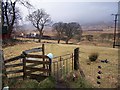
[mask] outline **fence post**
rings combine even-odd
[[[60,58],[60,77],[62,77],[62,66],[61,55]]]
[[[74,62],[73,64],[74,57],[72,52],[72,72],[74,69],[74,64],[73,66]]]
[[[0,89],[2,90],[3,87],[7,85],[8,85],[9,80],[8,79],[7,75],[6,70],[4,59],[4,57],[3,53],[4,55],[3,50],[0,50],[0,56],[1,54],[0,59],[0,72],[1,76],[0,74],[0,80],[3,82],[0,82]]]
[[[24,56],[23,61],[23,80],[25,80],[27,78],[26,73],[26,60]]]
[[[51,65],[52,67],[52,59],[49,58],[50,63],[49,66],[50,73],[49,71],[49,76],[51,76],[52,70]]]
[[[45,55],[44,46],[44,44],[42,44],[42,55]],[[43,64],[43,68],[45,68],[45,64]],[[45,58],[43,58],[43,61],[45,61]]]
[[[79,48],[75,48],[77,49],[74,49],[74,70],[78,70],[79,68]]]

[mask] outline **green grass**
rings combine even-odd
[[[28,88],[37,88],[35,89],[39,88],[55,88],[55,81],[53,77],[49,77],[45,79],[44,80],[39,82],[35,80],[29,79],[22,81],[24,80],[12,80],[9,84],[10,88],[26,88],[24,89],[28,90]],[[38,89],[38,90],[39,90],[40,89]]]
[[[48,78],[47,78],[39,83],[38,86],[38,88],[55,88],[55,82],[54,78],[50,77]]]
[[[116,87],[117,80],[118,74],[118,67],[117,69],[118,63],[118,49],[116,48],[105,47],[87,45],[88,44],[84,45],[75,45],[59,44],[45,44],[45,54],[52,53],[53,53],[54,56],[58,56],[63,55],[68,53],[72,53],[75,48],[78,47],[80,48],[80,65],[84,72],[86,76],[86,80],[93,84],[96,87],[98,87],[97,83],[96,85],[97,78],[96,80],[98,73],[97,75],[98,69],[98,65],[101,65],[102,67],[102,69],[101,69],[103,73],[101,76],[102,77],[101,82],[101,83],[100,87],[103,88],[112,88]],[[40,43],[28,42],[29,43],[20,44],[13,46],[2,49],[4,50],[5,59],[13,57],[18,55],[22,53],[22,51],[27,50],[32,48],[41,47],[41,45]],[[99,53],[99,56],[96,62],[92,62],[89,66],[87,63],[87,62],[89,58],[88,56],[92,53],[93,53],[95,52]],[[106,58],[109,62],[107,64],[105,63],[101,63],[100,60],[105,60]],[[40,54],[42,53],[37,53]]]
[[[91,85],[84,79],[80,77],[75,81],[73,82],[74,81],[70,82],[71,88],[93,88],[92,85]]]

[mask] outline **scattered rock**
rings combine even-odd
[[[87,65],[90,65],[92,63],[88,62],[87,61]]]
[[[107,58],[106,60],[101,60],[102,63],[108,63],[108,62]]]
[[[97,81],[97,84],[101,84],[101,82],[99,81]]]
[[[103,67],[99,66],[97,67],[100,69]]]
[[[101,77],[99,76],[97,76],[97,79],[101,79]]]
[[[100,71],[98,71],[98,74],[102,74],[102,72]]]

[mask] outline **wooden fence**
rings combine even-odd
[[[10,59],[5,60],[3,59],[4,61],[5,69],[7,76],[9,79],[14,78],[19,78],[21,77],[22,79],[31,78],[35,79],[35,78],[37,79],[42,76],[47,77],[47,76],[51,76],[51,75],[57,79],[58,79],[73,71],[74,70],[78,70],[79,68],[80,72],[83,70],[80,70],[79,65],[79,48],[76,48],[74,51],[74,53],[68,54],[61,56],[55,57],[51,60],[48,56],[44,55],[44,46],[43,44],[41,48],[36,48],[29,50],[24,51],[21,55]],[[29,54],[32,52],[37,52],[41,50],[43,55],[39,55]]]
[[[27,54],[23,60],[23,74],[24,72],[23,77],[24,79],[29,78],[27,77],[34,79],[38,77],[39,75],[39,77],[44,76],[45,77],[46,76],[50,76],[51,74],[51,60],[48,56],[44,55],[33,55]],[[43,60],[44,58],[44,62]]]
[[[16,57],[5,60],[4,59],[5,69],[5,73],[6,73],[8,78],[10,79],[15,78],[13,79],[18,78],[24,77],[23,76],[23,62],[21,62],[22,58],[21,54],[20,56],[16,56]]]
[[[24,65],[28,65],[25,63],[32,63],[33,60],[31,60],[30,62],[30,58],[28,62],[27,58],[29,57],[33,57],[31,59],[34,58],[42,58],[43,61],[42,63],[41,61],[40,60],[39,65],[41,63],[41,65],[43,63],[43,64],[43,66],[47,63],[44,63],[43,62],[44,62],[45,57],[46,58],[48,58],[48,57],[44,55],[44,44],[42,44],[42,47],[36,48],[35,48],[28,50],[22,51],[24,52],[20,55],[9,59],[6,59],[5,61],[3,53],[1,50],[2,54],[2,58],[3,64],[2,66],[4,66],[3,69],[4,67],[3,72],[7,75],[5,76],[9,79],[21,78],[25,79],[26,75],[27,75],[25,70],[30,69],[30,68],[26,66]],[[29,55],[29,53],[33,53],[31,52],[42,52],[42,55]],[[34,60],[35,65],[37,61]],[[34,71],[36,69],[35,67]]]

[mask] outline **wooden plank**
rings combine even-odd
[[[50,64],[50,61],[41,61],[29,60],[26,59],[26,63],[30,63],[39,64]]]
[[[42,44],[42,55],[45,55],[44,46],[44,44]],[[43,64],[43,68],[45,68],[45,64]],[[43,58],[43,61],[45,61],[45,58]]]
[[[0,86],[0,89],[2,90],[3,86],[4,85],[8,85],[9,81],[7,76],[5,64],[4,59],[4,54],[3,50],[0,50],[0,81],[2,82]],[[4,78],[4,79],[3,80],[3,78]]]
[[[55,63],[53,63],[53,71],[55,77]]]
[[[35,55],[29,54],[25,56],[28,58],[48,58],[49,60],[49,57],[45,55]]]
[[[50,59],[49,58],[50,63],[49,64],[49,69],[50,73],[49,71],[49,76],[51,76],[52,68],[51,69],[52,64],[51,66],[52,62],[51,64],[52,60]]]
[[[38,71],[35,70],[29,70],[31,71],[26,71],[26,76],[29,76],[33,73]]]
[[[74,58],[73,60],[74,56],[72,52],[72,70],[74,70],[74,64],[73,66],[74,63],[73,62]]]
[[[21,59],[22,59],[22,58],[21,54],[20,56],[17,56],[6,60],[3,62],[8,63],[14,61]]]
[[[32,67],[40,65],[41,64],[36,63],[34,64],[26,65]]]
[[[6,68],[14,67],[23,66],[23,63],[18,63],[20,64],[17,64],[5,65]]]
[[[35,71],[33,70],[38,71],[47,72],[51,72],[50,71],[49,69],[42,68],[38,68],[26,66],[26,70],[30,70]]]
[[[24,81],[27,77],[26,74],[26,60],[27,59],[23,58],[23,79]]]
[[[79,68],[79,48],[75,48],[77,49],[74,49],[74,70],[78,70]]]
[[[42,47],[38,47],[40,48],[35,48],[28,50],[23,51],[24,55],[25,54],[36,52],[41,52],[42,51]]]
[[[7,74],[11,74],[20,73],[24,71],[22,70],[14,70],[12,71],[6,71]]]

